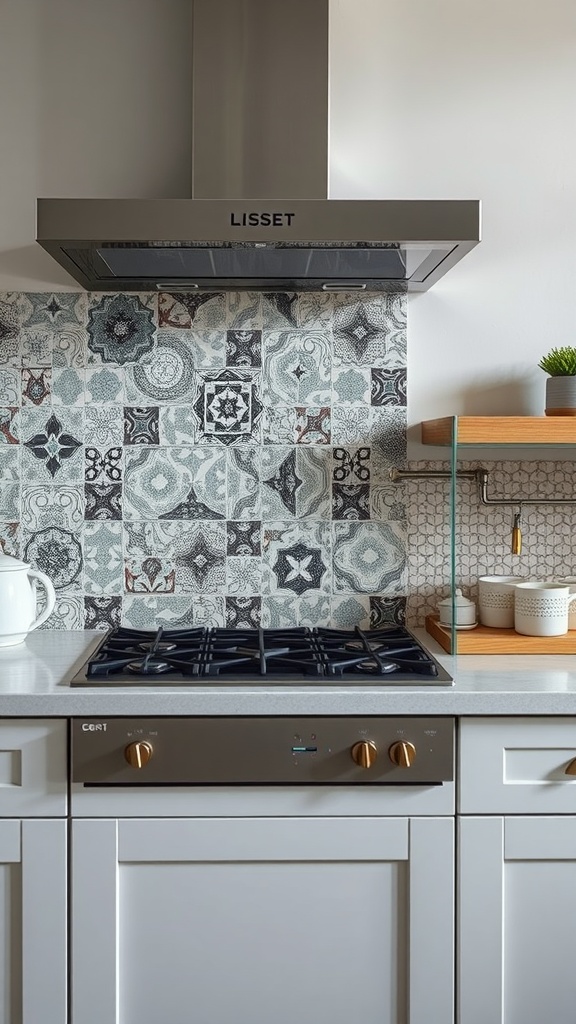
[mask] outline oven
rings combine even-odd
[[[290,1024],[302,1017],[339,1024],[366,1018],[385,1024],[417,1024],[453,1020],[454,892],[454,720],[448,716],[422,717],[354,714],[354,686],[379,685],[393,672],[438,683],[435,674],[413,673],[408,661],[422,662],[411,637],[307,632],[201,631],[201,637],[169,632],[107,636],[92,653],[95,673],[87,666],[77,674],[77,686],[150,685],[139,673],[151,663],[155,686],[186,687],[186,713],[176,716],[75,717],[71,723],[71,1000],[73,1024],[271,1024]],[[190,715],[197,687],[249,686],[261,714]],[[306,686],[335,686],[345,698],[342,715],[298,715],[298,692]],[[291,715],[266,715],[266,689],[290,685]]]

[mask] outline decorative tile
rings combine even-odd
[[[121,623],[121,597],[97,596],[86,596],[84,600],[84,629],[106,631],[119,627]]]
[[[370,597],[370,628],[376,629],[392,625],[405,625],[406,619],[406,597]]]
[[[0,522],[0,549],[3,553],[11,555],[15,557],[20,557],[20,524],[17,520],[12,522]]]
[[[388,485],[378,486],[372,486],[370,496],[370,518],[386,521],[396,521],[405,525],[407,515],[405,503],[402,499],[402,494],[397,485],[390,483]]]
[[[233,448],[226,453],[228,478],[228,486],[227,515],[229,519],[234,520],[246,519],[251,520],[260,515],[261,500],[260,487],[260,451],[255,448]]]
[[[74,533],[80,534],[84,519],[84,499],[82,490],[78,487],[62,487],[43,484],[34,487],[24,486],[22,490],[21,517],[22,526],[30,533],[52,526],[63,527]]]
[[[90,522],[85,524],[84,535],[84,589],[87,594],[120,594],[122,590],[122,565],[121,524],[113,522],[99,523]]]
[[[284,404],[297,406],[306,405],[327,405],[330,401],[330,343],[328,335],[313,331],[295,330],[291,331],[273,331],[263,335],[263,402],[268,405]]]
[[[227,535],[227,542],[226,551],[227,555],[236,556],[256,556],[261,554],[261,525],[260,521],[228,521],[226,525]]]
[[[56,590],[79,590],[81,586],[83,561],[82,546],[76,533],[55,526],[51,526],[32,532],[24,531],[23,537],[24,549],[24,559],[34,567],[45,573],[51,580]]]
[[[307,627],[330,626],[331,602],[327,594],[318,592],[308,591],[298,600],[298,625]]]
[[[335,367],[333,381],[333,391],[336,402],[352,405],[364,405],[370,400],[371,386],[370,370],[362,368],[340,370]]]
[[[121,447],[116,447],[103,451],[89,446],[85,451],[85,481],[92,483],[99,483],[120,482],[122,478],[122,458],[123,452]]]
[[[84,386],[83,371],[70,367],[56,368],[53,370],[52,391],[52,397],[53,405],[79,406],[84,404]]]
[[[285,595],[267,595],[262,597],[261,602],[261,624],[263,628],[289,628],[299,624],[299,615],[298,600],[296,595],[287,596]]]
[[[332,476],[334,482],[340,484],[345,483],[349,485],[368,482],[370,478],[370,463],[371,451],[368,446],[347,449],[339,447],[333,449],[333,460],[334,466]]]
[[[373,473],[376,478],[384,476],[387,480],[390,466],[405,466],[407,445],[406,430],[406,407],[392,408],[385,408],[372,408],[368,411],[370,415],[369,427],[372,451],[372,464],[376,469],[380,465],[380,470]]]
[[[88,316],[88,338],[89,360],[121,364],[136,361],[153,349],[156,329],[154,310],[155,298],[146,296],[146,303],[136,294],[107,294],[91,300]]]
[[[5,520],[10,521],[19,519],[20,509],[20,484],[16,481],[8,481],[2,480],[2,461],[0,455],[0,520]]]
[[[295,443],[296,437],[296,411],[294,407],[278,406],[274,407],[263,407],[262,438],[264,444],[283,445],[291,445]]]
[[[225,611],[226,613],[226,627],[231,628],[244,629],[259,628],[261,624],[261,599],[258,597],[226,597]]]
[[[87,484],[85,488],[85,520],[120,520],[122,516],[122,484]]]
[[[105,448],[122,445],[124,441],[124,410],[122,406],[101,406],[89,404],[85,409],[85,427],[84,442],[88,445],[93,445],[100,448]]]
[[[0,483],[4,485],[11,482],[15,483],[19,483],[20,477],[20,449],[14,447],[0,446]]]
[[[403,587],[406,562],[406,545],[405,534],[395,524],[371,522],[348,523],[334,522],[333,527],[334,546],[333,550],[334,588],[335,592],[355,592],[372,594],[387,591],[397,592]]]
[[[47,620],[38,628],[49,630],[80,630],[84,628],[84,603],[82,597],[65,594],[61,594],[57,592],[55,608]]]
[[[326,407],[318,409],[302,408],[296,407],[296,443],[309,444],[330,444],[331,436],[331,425],[330,408]]]
[[[330,529],[328,523],[286,524],[278,523],[267,523],[263,529],[263,577],[262,592],[268,594],[278,592],[292,592],[300,596],[306,591],[310,590],[328,592],[330,585],[331,576],[330,567]]]
[[[298,302],[298,293],[267,292],[262,294],[262,307],[263,325],[266,330],[290,327],[295,327],[299,324],[297,318]]]
[[[52,371],[49,367],[34,369],[25,367],[22,371],[22,404],[27,405],[33,405],[37,406],[50,404],[51,392],[51,381]]]
[[[159,411],[158,407],[146,408],[124,407],[124,445],[159,445]]]
[[[195,626],[206,626],[213,627],[225,625],[224,597],[215,596],[192,597],[166,596],[151,596],[131,595],[123,599],[123,625],[141,629],[156,629],[162,626],[173,629]]]
[[[333,519],[342,520],[370,520],[370,488],[368,484],[343,484],[333,483],[332,488],[332,513]]]
[[[20,413],[18,408],[12,407],[0,407],[0,445],[7,444],[19,444],[19,427]]]
[[[197,422],[194,414],[190,407],[188,405],[181,407],[159,407],[159,421],[160,443],[164,445],[190,445],[196,440],[197,430]]]
[[[221,327],[225,320],[225,312],[226,306],[224,293],[207,292],[173,293],[161,292],[159,296],[158,312],[160,329],[167,328],[203,330],[208,330]]]
[[[122,403],[124,395],[124,374],[122,370],[106,366],[100,369],[87,369],[86,374],[86,394],[94,403]]]
[[[406,406],[407,402],[406,389],[406,369],[402,368],[391,370],[375,368],[371,370],[371,405],[376,406]]]
[[[13,406],[19,405],[21,400],[21,380],[19,371],[5,366],[0,366],[0,401],[2,405]]]
[[[314,330],[331,331],[332,325],[334,299],[332,293],[319,291],[301,293],[298,298],[297,319],[299,326]]]
[[[132,366],[126,367],[126,393],[128,401],[145,404],[152,398],[155,402],[176,404],[190,401],[194,382],[194,362],[190,345],[182,338],[185,332],[161,331],[158,336],[156,347],[148,356]]]
[[[292,516],[297,518],[310,517],[321,518],[328,514],[330,503],[330,453],[313,449],[288,449],[279,447],[265,449],[262,454],[262,518],[272,518]]]
[[[226,292],[225,296],[226,302],[226,325],[229,330],[257,330],[262,328],[262,306],[263,298],[261,293],[241,292]]]
[[[63,329],[67,326],[81,325],[86,323],[86,313],[87,297],[85,292],[64,293],[60,292],[56,293],[43,292],[41,293],[26,293],[19,296],[19,306],[23,324],[30,326],[38,325],[47,326],[54,330]]]
[[[332,598],[332,625],[337,628],[348,629],[358,626],[363,629],[370,628],[370,600],[368,597],[356,596],[336,597]]]
[[[0,363],[5,365],[9,362],[19,362],[19,337],[21,316],[17,301],[18,297],[16,293],[0,294]]]
[[[219,519],[225,516],[225,460],[224,453],[199,448],[194,450],[185,448],[155,449],[138,447],[125,449],[124,514],[127,519]]]
[[[52,350],[54,339],[54,334],[51,328],[38,326],[22,328],[20,332],[20,343],[19,347],[22,366],[50,366],[52,359]]]
[[[197,397],[192,406],[197,418],[199,436],[203,442],[230,445],[260,442],[260,421],[262,406],[258,396],[258,378],[247,371],[226,369],[219,371],[210,372],[206,371],[198,372],[198,388]]]
[[[370,409],[365,407],[351,408],[353,407],[334,406],[332,410],[332,441],[335,445],[347,447],[368,446],[371,439],[371,432]]]
[[[369,300],[335,301],[333,326],[335,358],[339,362],[374,367],[406,365],[406,296],[383,293],[377,297]]]
[[[64,483],[81,478],[83,447],[80,439],[82,435],[82,421],[80,412],[72,410],[64,410],[57,415],[53,413],[49,416],[40,409],[30,409],[23,407],[22,412],[23,472],[29,480]]]
[[[257,595],[261,593],[262,577],[262,570],[260,558],[245,556],[237,556],[226,558],[226,593],[233,595]]]
[[[226,337],[226,365],[242,367],[261,367],[262,332],[258,330],[238,330],[236,331],[228,331]]]
[[[53,343],[52,361],[53,367],[61,367],[68,366],[80,369],[86,365],[87,349],[87,332],[85,327],[71,325],[67,325],[59,329],[55,335]]]

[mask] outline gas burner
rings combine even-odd
[[[170,671],[171,667],[169,662],[147,657],[141,660],[128,662],[126,669],[133,674],[146,676],[151,675],[160,675]]]
[[[453,681],[406,627],[392,625],[372,630],[295,627],[280,629],[238,629],[218,628],[160,629],[156,631],[134,630],[121,627],[112,630],[99,644],[89,662],[73,679],[71,685],[173,685],[190,686],[295,685],[300,680],[306,684],[343,687],[386,684],[449,684]]]
[[[173,642],[152,640],[147,642],[138,642],[135,649],[150,653],[152,652],[160,654],[169,652],[177,649],[177,644]]]

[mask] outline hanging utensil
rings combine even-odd
[[[519,506],[518,512],[514,514],[511,544],[511,554],[520,555],[522,550],[522,533],[520,525],[521,519],[521,506]]]

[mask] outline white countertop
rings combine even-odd
[[[423,629],[414,632],[454,679],[454,686],[422,686],[318,687],[311,683],[289,686],[249,686],[93,687],[71,688],[69,682],[103,634],[91,631],[35,631],[20,645],[0,650],[0,717],[55,717],[118,715],[314,715],[375,714],[414,715],[576,715],[576,655],[528,655],[524,656],[472,655],[448,656]]]

